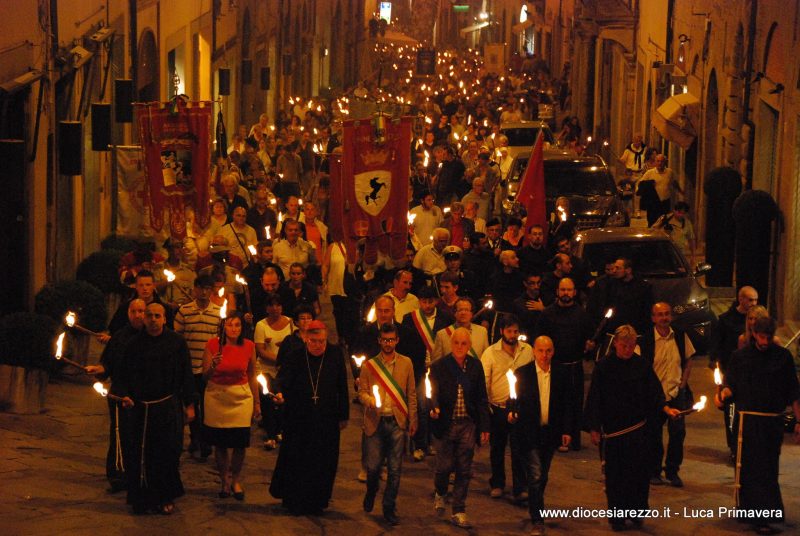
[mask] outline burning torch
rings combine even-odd
[[[509,369],[506,374],[507,379],[509,387],[509,398],[507,402],[507,408],[510,413],[512,413],[513,417],[517,419],[518,415],[516,386],[517,379],[513,371]]]
[[[71,311],[68,311],[65,317],[64,321],[67,327],[76,329],[82,333],[96,337],[100,335],[99,333],[90,330],[76,323],[77,318],[75,313]]]

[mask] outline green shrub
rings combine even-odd
[[[0,318],[0,364],[47,370],[51,371],[55,363],[55,340],[57,336],[58,322],[53,320],[50,316],[26,312],[19,312],[10,314]]]
[[[104,249],[93,253],[81,261],[76,270],[76,279],[82,281],[88,282],[107,294],[112,293],[121,293],[127,289],[121,284],[119,274],[119,262],[124,252],[120,250],[112,249]]]
[[[95,286],[84,281],[70,280],[43,287],[36,295],[34,308],[37,313],[48,316],[61,324],[68,310],[76,313],[80,325],[92,331],[100,331],[104,329],[106,324],[106,307],[103,293]]]

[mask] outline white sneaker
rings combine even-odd
[[[434,507],[436,514],[440,516],[444,514],[445,510],[445,498],[437,493],[435,493],[434,498]]]
[[[420,449],[415,449],[413,453],[413,459],[415,462],[419,462],[424,460],[425,456],[424,450]]]
[[[468,529],[472,527],[465,512],[455,513],[451,518],[451,522],[459,528]]]
[[[358,481],[361,482],[366,482],[367,480],[367,472],[365,469],[361,469],[357,477]]]

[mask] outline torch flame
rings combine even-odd
[[[699,401],[693,405],[693,409],[696,411],[700,411],[704,409],[706,405],[707,399],[706,395],[702,395]]]
[[[451,210],[451,208],[449,207],[444,207],[443,209],[443,213],[446,214],[450,212]]]
[[[221,286],[217,294],[220,298],[224,297],[225,293],[225,287],[223,286],[222,288]]]
[[[224,320],[227,316],[227,299],[225,299],[220,309],[220,319]]]
[[[279,212],[278,217],[278,222],[282,223],[284,218],[284,216],[282,212]]]
[[[76,315],[73,311],[68,311],[67,315],[65,317],[65,324],[70,328],[74,326],[76,321]]]
[[[277,204],[277,200],[275,198],[271,198],[270,200],[270,204],[272,205],[276,205]]]
[[[235,280],[236,282],[246,286],[248,285],[247,281],[242,277],[240,275],[236,274],[235,276]]]
[[[432,386],[429,377],[430,371],[426,372],[424,383],[425,381],[425,392],[426,398],[430,400],[432,397]]]
[[[357,356],[355,355],[351,355],[351,358],[355,361],[357,368],[361,368],[362,365],[366,358],[366,356],[364,355]]]
[[[249,246],[248,244],[248,250],[252,256],[256,256],[257,255],[257,251],[254,245],[250,244]]]
[[[559,213],[559,218],[560,218],[562,222],[566,222],[567,218],[567,215],[565,210],[562,206],[558,206],[557,209]]]
[[[56,349],[55,358],[57,359],[61,359],[63,351],[63,343],[65,335],[65,332],[62,332],[58,337],[56,343]]]
[[[487,300],[484,305],[485,308],[490,310],[493,309],[494,303],[493,305],[493,300]]]
[[[262,388],[262,392],[264,395],[268,395],[269,391],[266,378],[263,373],[260,373],[256,378],[258,383],[260,384]]]
[[[176,278],[175,274],[171,271],[167,269],[164,269],[163,272],[164,276],[166,277],[168,282],[173,282]]]
[[[527,336],[524,334],[522,334],[518,336],[518,340],[524,342],[528,340]]]
[[[417,214],[413,214],[409,212],[407,212],[407,220],[409,225],[412,225],[414,222],[416,218]]]
[[[265,235],[266,239],[271,239],[271,234],[270,230],[271,226],[267,225],[266,227],[265,225]]]
[[[374,303],[368,312],[366,320],[370,323],[375,321],[376,319],[376,311]]]
[[[609,308],[606,313],[605,316],[606,319],[610,319],[613,315],[613,308]]]
[[[588,136],[587,138],[587,142],[590,143],[591,143],[593,138],[592,136]]]
[[[509,395],[511,399],[516,399],[517,395],[515,387],[517,380],[512,370],[509,369],[506,374],[506,376],[509,386]]]
[[[101,381],[100,383],[99,381],[93,384],[93,389],[99,394],[104,397],[106,397],[108,393],[107,388],[106,390],[104,386]]]
[[[380,408],[381,406],[381,398],[379,393],[379,389],[377,385],[373,385],[372,391],[375,398],[375,404],[376,408]]]
[[[715,385],[720,386],[722,385],[722,377],[720,369],[718,363],[716,367],[714,370],[714,381]]]

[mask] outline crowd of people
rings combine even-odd
[[[609,508],[620,513],[609,520],[614,530],[642,525],[650,485],[680,486],[685,428],[681,413],[694,403],[689,381],[695,349],[689,336],[672,325],[672,306],[654,300],[652,290],[628,257],[608,258],[602,267],[592,267],[570,251],[571,236],[503,214],[497,198],[506,142],[498,127],[503,117],[535,119],[534,95],[553,91],[545,65],[529,73],[482,77],[465,92],[456,81],[469,72],[470,58],[453,56],[454,77],[437,87],[400,87],[397,95],[430,120],[412,145],[408,243],[404,259],[379,258],[377,263],[348,262],[347,246],[327,235],[328,159],[337,149],[335,123],[346,111],[341,102],[293,98],[291,109],[272,125],[265,114],[251,128],[241,127],[216,167],[211,221],[205,229],[194,228],[185,242],[167,240],[163,256],[139,250],[124,256],[120,276],[132,286],[132,297],[115,313],[101,363],[86,370],[112,380],[112,392],[122,403],[109,402],[111,425],[107,472],[113,490],[127,489],[134,512],[171,513],[183,489],[178,469],[185,421],[190,428],[189,454],[204,460],[213,450],[220,481],[219,497],[245,500],[242,471],[254,419],[264,428],[264,448],[279,450],[269,490],[294,515],[319,514],[329,505],[338,463],[339,439],[355,402],[363,413],[362,456],[365,512],[372,512],[385,466],[383,517],[391,526],[400,523],[396,506],[407,435],[411,438],[413,461],[435,456],[433,508],[442,515],[449,496],[452,524],[468,529],[466,504],[475,445],[490,444],[490,497],[498,499],[506,495],[506,448],[511,448],[511,497],[528,507],[534,534],[544,534],[543,508],[548,472],[555,453],[582,449],[582,430],[601,450]],[[739,433],[744,435],[739,508],[771,508],[780,513],[761,524],[783,517],[776,469],[781,440],[769,418],[791,404],[800,418],[800,393],[790,356],[773,343],[774,321],[748,317],[754,290],[744,286],[736,304],[715,330],[712,357],[723,369],[725,383],[716,400],[727,416],[748,415]],[[685,208],[665,200],[657,207],[663,226],[676,227],[685,220]],[[640,139],[623,156],[640,170],[646,156]],[[331,297],[335,327],[320,321],[321,295]],[[581,133],[576,120],[568,119],[560,135],[574,146]],[[588,395],[584,404],[584,367],[595,360]],[[357,395],[351,395],[348,367]],[[666,458],[662,434],[667,424]],[[335,330],[338,345],[327,342]]]

